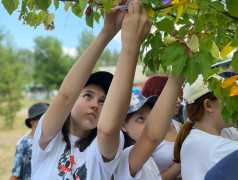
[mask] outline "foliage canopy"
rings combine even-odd
[[[231,58],[231,64],[236,72],[238,72],[238,53],[237,49],[238,45],[238,13],[237,9],[238,5],[238,0],[154,0],[143,0],[148,14],[154,21],[153,30],[142,45],[141,56],[144,66],[144,70],[149,69],[153,72],[157,72],[161,66],[165,71],[171,66],[173,71],[176,76],[182,73],[189,83],[193,83],[200,72],[206,80],[212,74],[219,72],[219,69],[212,69],[211,66],[217,59],[224,58],[233,51],[235,51]],[[39,24],[44,24],[47,30],[51,30],[55,28],[54,21],[54,14],[49,12],[52,5],[57,11],[60,2],[57,0],[22,0],[19,18],[30,25],[36,28]],[[64,8],[66,12],[70,9],[74,14],[80,18],[85,17],[87,25],[93,28],[93,24],[96,20],[98,24],[100,16],[103,16],[103,9],[113,12],[113,8],[121,3],[126,3],[119,0],[102,0],[100,3],[99,0],[64,0]],[[226,106],[223,105],[222,115],[227,122],[230,116],[234,121],[238,119],[238,105],[237,100],[238,92],[238,88],[235,82],[227,87],[221,87],[219,82],[211,78],[211,88],[215,93],[217,97],[221,97],[226,102]],[[2,2],[5,8],[10,14],[18,8],[19,4],[19,0],[10,0],[12,1],[3,0]],[[231,91],[236,93],[231,94]]]

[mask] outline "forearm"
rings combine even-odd
[[[134,52],[130,52],[122,48],[119,58],[116,71],[109,91],[107,95],[107,99],[105,103],[102,111],[100,117],[98,125],[98,139],[100,151],[104,157],[111,159],[115,154],[118,147],[119,142],[119,132],[124,121],[128,110],[130,101],[135,71],[136,66],[139,53],[139,50]]]
[[[171,167],[162,173],[161,174],[163,180],[176,180],[178,175],[180,174],[181,170],[180,166],[176,163],[174,163]]]
[[[154,106],[149,116],[145,126],[143,135],[149,140],[150,140],[157,145],[163,140],[167,132],[168,127],[171,123],[174,112],[174,110],[181,87],[184,81],[184,79],[182,75],[181,75],[177,78],[173,77],[172,73],[171,73],[167,82],[159,98]]]

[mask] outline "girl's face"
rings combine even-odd
[[[137,111],[136,111],[128,121],[129,122],[124,123],[122,130],[128,134],[133,140],[138,141],[142,133],[144,128],[145,122],[152,108],[149,105],[145,104]]]
[[[86,130],[90,130],[94,129],[97,125],[99,117],[100,114],[105,100],[106,95],[104,91],[100,86],[93,84],[89,84],[88,86],[84,87],[79,96],[71,112],[71,121],[74,121],[71,123],[75,128],[79,127],[82,129]]]

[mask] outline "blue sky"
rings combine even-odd
[[[54,36],[62,42],[62,47],[67,51],[71,52],[78,44],[78,40],[82,31],[88,30],[93,32],[96,36],[102,27],[103,25],[103,18],[98,25],[95,21],[93,29],[87,26],[85,20],[77,17],[71,12],[70,8],[67,13],[64,10],[64,5],[61,1],[59,9],[51,11],[55,14],[55,30],[51,31],[46,31],[42,25],[35,29],[27,25],[23,25],[23,21],[19,21],[18,19],[20,12],[14,11],[11,17],[0,2],[0,27],[4,32],[8,32],[9,36],[15,47],[20,48],[34,49],[34,38],[38,36],[44,36],[42,37],[50,36]],[[116,49],[119,51],[121,46],[119,33],[111,42],[108,46],[111,50]],[[20,4],[18,8],[20,10]]]

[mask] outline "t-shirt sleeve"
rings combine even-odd
[[[61,136],[61,131],[59,131],[53,139],[52,139],[44,150],[43,151],[39,145],[39,141],[41,136],[42,130],[42,123],[44,116],[44,114],[39,121],[39,122],[36,129],[33,140],[32,157],[31,163],[33,164],[31,165],[35,165],[35,163],[36,163],[45,156],[52,150],[52,147],[57,147],[57,145],[56,144]],[[54,146],[55,144],[56,146]]]
[[[12,176],[19,177],[20,177],[22,167],[23,161],[23,157],[24,149],[22,144],[21,142],[17,145],[16,149],[15,158],[13,167],[12,172]]]
[[[118,180],[124,179],[129,180],[139,180],[141,178],[142,174],[142,169],[138,170],[134,177],[132,177],[130,172],[129,165],[129,156],[130,150],[131,150],[133,146],[131,146],[123,150],[123,152],[118,166],[116,170],[114,176],[115,174],[115,179]]]
[[[95,158],[99,161],[100,165],[103,166],[104,169],[112,175],[115,170],[120,160],[120,157],[122,153],[124,145],[124,137],[122,132],[120,130],[120,140],[118,149],[114,158],[114,159],[109,162],[104,162],[101,154],[99,150],[98,143],[97,144],[97,139],[96,137],[92,143],[92,146],[94,153]]]

